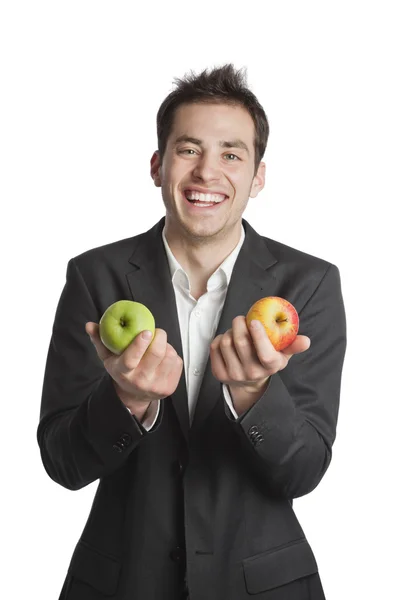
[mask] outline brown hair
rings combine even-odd
[[[198,76],[192,72],[181,79],[175,77],[174,82],[178,87],[163,100],[157,114],[157,128],[158,148],[160,155],[160,162],[162,162],[168,139],[173,125],[173,121],[176,109],[182,104],[199,103],[218,103],[243,106],[249,113],[253,120],[255,128],[254,146],[255,150],[255,175],[265,152],[269,133],[269,124],[264,110],[253,93],[247,88],[246,74],[240,70],[236,70],[232,64],[227,64],[221,67],[216,67],[209,72],[205,69]]]

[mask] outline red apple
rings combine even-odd
[[[289,346],[296,338],[299,327],[299,319],[297,311],[291,303],[281,297],[271,296],[260,299],[251,307],[246,316],[246,321],[248,328],[252,320],[259,320],[262,324],[272,344],[278,352]]]

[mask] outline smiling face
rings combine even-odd
[[[248,111],[242,107],[223,104],[208,104],[195,103],[181,105],[176,110],[173,124],[161,166],[159,152],[154,152],[151,162],[151,174],[156,186],[161,187],[162,195],[166,210],[166,232],[170,239],[182,237],[196,243],[230,238],[238,240],[240,234],[241,218],[250,197],[255,197],[264,186],[265,172],[265,164],[261,162],[255,177],[254,123]]]

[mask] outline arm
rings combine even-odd
[[[237,419],[233,419],[229,407],[225,402],[225,411],[241,442],[245,458],[258,479],[264,483],[271,493],[290,498],[300,497],[312,491],[321,480],[331,461],[333,443],[335,439],[339,405],[341,378],[346,346],[346,321],[338,268],[331,264],[300,314],[300,332],[309,337],[312,343],[306,351],[292,356],[285,368],[270,375],[265,392]]]
[[[126,409],[116,392],[113,379],[105,369],[85,330],[85,322],[99,320],[99,313],[74,260],[68,262],[66,282],[57,307],[45,370],[37,438],[44,467],[51,478],[68,489],[77,490],[121,467],[129,455],[146,435],[151,435]],[[161,403],[158,424],[162,419],[163,407]]]

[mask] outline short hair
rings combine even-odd
[[[254,94],[248,87],[245,68],[236,70],[232,64],[226,64],[220,67],[216,67],[209,71],[205,69],[198,76],[192,71],[181,78],[175,78],[174,83],[178,86],[163,101],[157,113],[157,128],[158,150],[160,154],[160,162],[162,162],[173,123],[175,113],[178,107],[184,104],[207,103],[213,104],[217,103],[243,107],[248,111],[254,123],[255,131],[254,141],[255,157],[255,174],[264,155],[269,134],[269,124],[264,110]]]

